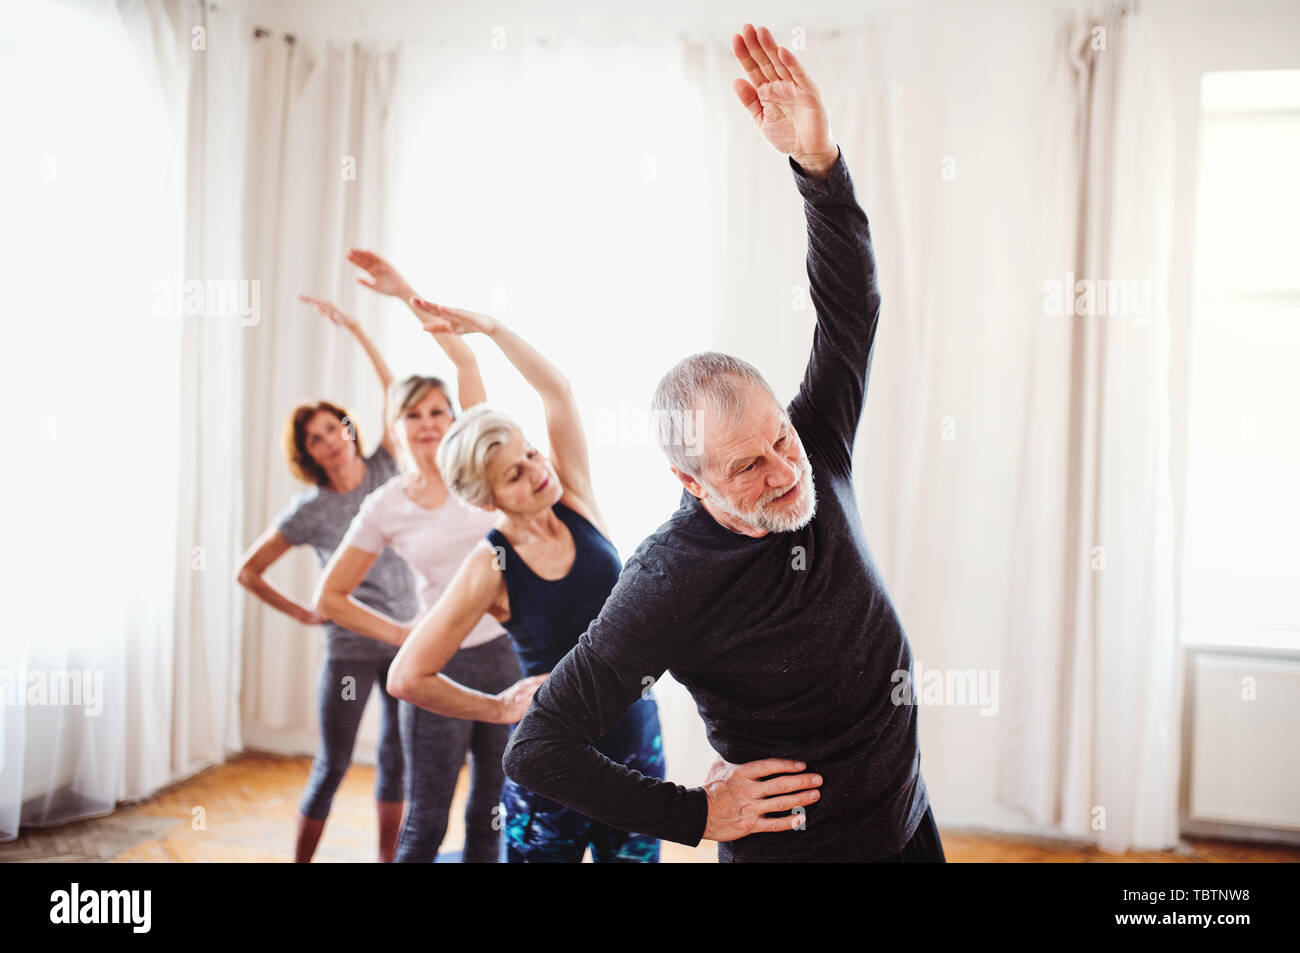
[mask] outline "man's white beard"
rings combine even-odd
[[[797,505],[791,508],[768,510],[768,503],[790,491],[790,487],[774,489],[765,494],[753,508],[734,509],[724,501],[719,493],[706,482],[705,486],[709,491],[712,504],[726,514],[750,526],[758,528],[770,533],[779,533],[795,531],[808,524],[815,514],[816,502],[815,487],[811,466],[806,456],[800,460],[798,482],[801,486]]]

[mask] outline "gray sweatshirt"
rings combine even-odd
[[[789,160],[807,217],[807,268],[817,320],[810,362],[788,413],[812,466],[817,498],[816,516],[803,529],[753,538],[727,530],[685,491],[679,509],[631,556],[601,612],[536,693],[530,709],[514,731],[502,764],[518,784],[611,826],[693,846],[703,837],[708,807],[706,791],[646,777],[607,758],[591,746],[665,670],[693,694],[713,748],[732,764],[776,756],[798,760],[823,777],[820,799],[804,809],[801,829],[759,833],[719,845],[720,861],[867,861],[902,850],[930,806],[920,767],[916,709],[897,688],[912,666],[911,648],[864,537],[851,472],[852,448],[865,397],[880,303],[868,224],[841,154],[825,179],[814,179]]]

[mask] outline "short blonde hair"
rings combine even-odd
[[[438,469],[449,490],[464,502],[478,507],[492,503],[493,495],[487,480],[487,464],[492,454],[507,441],[512,431],[520,429],[512,418],[483,404],[479,404],[463,413],[452,425],[442,439],[436,455]]]

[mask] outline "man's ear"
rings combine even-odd
[[[670,466],[671,471],[691,494],[701,500],[707,498],[708,493],[704,486],[690,474],[675,467]]]

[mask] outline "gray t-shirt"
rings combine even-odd
[[[276,518],[278,530],[293,545],[309,544],[315,551],[322,567],[326,565],[344,536],[366,497],[398,473],[397,463],[381,443],[366,460],[366,471],[362,482],[349,493],[340,493],[327,488],[311,487],[298,494]],[[409,621],[419,612],[419,605],[412,575],[406,563],[390,549],[385,549],[352,595],[361,603],[398,621]],[[327,633],[327,654],[330,659],[365,660],[389,660],[397,653],[397,647],[351,631],[333,622],[324,625]]]

